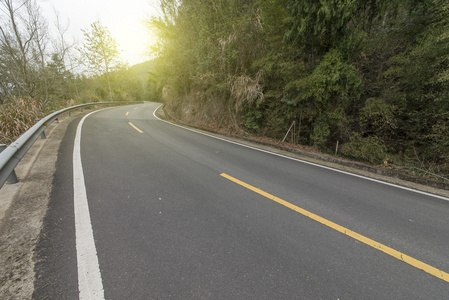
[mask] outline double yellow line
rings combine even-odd
[[[267,198],[289,208],[322,224],[329,227],[354,239],[372,247],[398,259],[412,266],[422,270],[434,276],[447,282],[449,282],[449,274],[425,263],[389,247],[364,236],[337,224],[319,216],[299,207],[277,197],[248,184],[222,172],[221,176],[233,182]]]

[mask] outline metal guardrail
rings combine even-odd
[[[139,104],[144,102],[98,102],[94,103],[83,104],[70,107],[57,111],[47,116],[40,120],[32,127],[28,130],[14,142],[10,144],[7,148],[0,152],[0,189],[6,181],[17,182],[17,178],[14,171],[15,168],[40,135],[43,134],[45,129],[62,114],[75,110],[98,105],[126,105]]]

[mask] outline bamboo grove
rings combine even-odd
[[[178,119],[193,123],[217,126],[231,130],[281,139],[293,121],[299,125],[293,140],[297,143],[312,146],[324,152],[333,153],[337,142],[340,146],[337,154],[377,164],[389,162],[397,167],[448,175],[449,164],[449,4],[442,0],[223,0],[161,0],[161,17],[148,19],[148,26],[159,39],[152,49],[157,56],[155,69],[151,72],[153,93],[165,102],[167,113]]]

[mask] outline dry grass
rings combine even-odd
[[[244,75],[233,77],[231,80],[231,95],[234,100],[235,111],[238,112],[243,105],[255,101],[259,101],[263,100],[264,96],[260,82],[261,82],[262,74],[260,71],[254,79]]]
[[[27,130],[36,123],[36,119],[44,117],[43,106],[37,99],[27,99],[19,98],[7,104],[0,106],[0,144],[9,144],[14,141]]]

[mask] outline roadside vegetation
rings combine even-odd
[[[76,104],[103,101],[136,101],[148,98],[146,90],[148,75],[140,72],[141,66],[130,67],[119,59],[118,46],[106,27],[97,21],[84,31],[84,40],[82,44],[70,41],[67,36],[68,23],[62,21],[55,12],[55,24],[50,24],[42,15],[36,0],[17,1],[13,0],[0,0],[0,144],[8,144],[18,138],[22,133],[35,124],[35,119],[40,118],[57,109]],[[144,62],[143,66],[151,67]]]
[[[81,45],[67,39],[67,24],[56,15],[56,23],[50,24],[43,18],[35,0],[0,0],[0,143],[8,144],[34,123],[36,119],[62,107],[82,103],[101,101],[151,100],[164,102],[166,114],[175,119],[194,125],[241,135],[286,141],[322,152],[446,181],[449,176],[449,4],[444,0],[221,0],[210,1],[192,0],[160,0],[160,15],[147,20],[148,29],[157,41],[150,47],[154,60],[130,67],[118,58],[118,46],[106,27],[97,21],[83,31],[85,40]]]
[[[211,1],[189,0],[161,0],[162,16],[148,20],[148,27],[159,40],[151,49],[157,56],[151,82],[152,93],[164,101],[166,113],[176,119],[201,126],[218,128],[239,134],[263,136],[282,140],[294,121],[293,130],[288,133],[288,140],[328,153],[447,181],[449,170],[449,3],[443,0],[321,0],[221,0]]]

